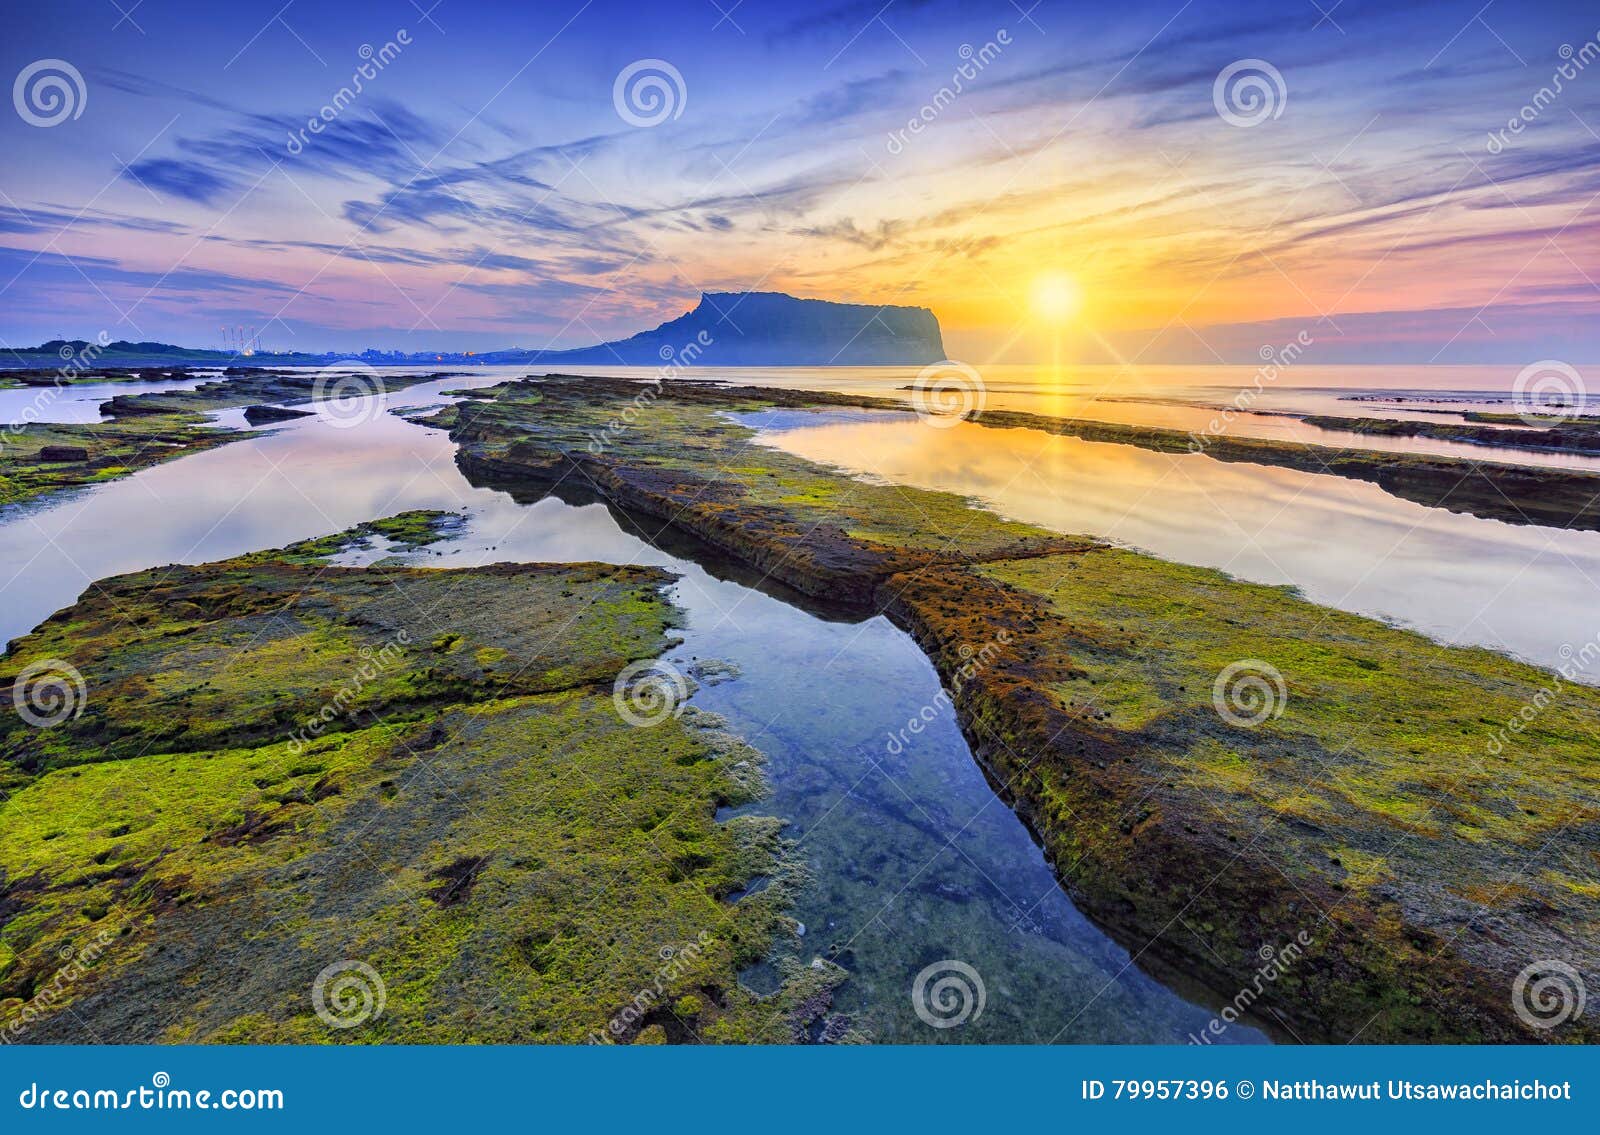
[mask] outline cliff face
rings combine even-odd
[[[658,367],[665,364],[719,366],[856,365],[923,365],[945,358],[938,320],[928,308],[850,304],[797,298],[781,293],[704,293],[696,307],[684,315],[626,339],[577,350],[530,353],[527,361],[646,366]]]

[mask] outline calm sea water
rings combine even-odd
[[[1430,508],[1394,497],[1375,485],[1334,476],[1216,461],[1198,454],[1166,454],[1019,429],[1002,430],[965,423],[932,429],[911,415],[822,413],[752,417],[762,442],[866,478],[963,494],[1009,517],[1068,533],[1093,535],[1176,561],[1213,567],[1253,582],[1294,585],[1312,601],[1412,627],[1445,643],[1488,646],[1549,667],[1559,665],[1600,632],[1600,533],[1517,525]],[[1582,678],[1600,684],[1600,672]]]

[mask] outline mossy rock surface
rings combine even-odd
[[[373,396],[452,376],[451,372],[400,375],[381,372],[358,362],[347,366],[337,363],[314,369],[276,370],[269,368],[230,368],[222,378],[204,382],[189,390],[153,391],[129,395],[117,395],[102,404],[102,413],[119,420],[137,416],[206,413],[224,409],[280,404],[298,405],[329,400],[342,400]]]
[[[124,422],[83,424],[67,423],[33,423],[20,425],[8,432],[0,446],[0,507],[36,501],[51,493],[103,483],[153,465],[253,435],[248,432],[209,427],[197,414],[160,414]]]
[[[617,506],[651,515],[807,592],[886,612],[916,635],[951,689],[976,755],[1041,838],[1080,905],[1152,968],[1203,981],[1225,1002],[1254,981],[1265,949],[1311,937],[1304,962],[1268,988],[1256,1009],[1268,1022],[1307,1039],[1563,1041],[1595,1038],[1592,1015],[1549,1030],[1531,1027],[1512,1002],[1518,975],[1554,960],[1600,987],[1600,689],[1484,650],[1452,648],[1380,622],[1319,607],[1292,593],[1004,520],[954,495],[864,482],[754,442],[738,411],[865,404],[846,396],[561,376],[501,385],[435,417],[459,443],[458,462],[471,478],[500,486],[581,485]],[[1108,425],[1103,439],[1174,449],[1183,435],[1139,437]],[[1253,689],[1272,699],[1268,714],[1250,724]],[[985,422],[1032,427],[1031,415],[994,414]],[[1265,456],[1291,465],[1303,456],[1290,445]],[[1421,477],[1428,462],[1400,462]]]
[[[253,555],[215,565],[159,569],[106,581],[22,640],[0,662],[7,675],[56,659],[82,674],[82,713],[42,728],[4,712],[0,748],[7,784],[0,810],[0,1031],[22,1042],[467,1042],[800,1041],[826,1031],[837,966],[797,969],[777,994],[759,999],[739,986],[737,972],[767,955],[803,873],[788,857],[779,821],[754,815],[719,824],[717,810],[760,798],[762,757],[691,706],[644,729],[628,724],[613,701],[612,683],[628,663],[660,653],[678,619],[660,569],[603,565],[499,565],[474,569],[344,568]],[[743,896],[756,877],[775,884]]]

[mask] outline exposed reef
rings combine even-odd
[[[185,366],[76,366],[70,359],[61,366],[0,370],[0,389],[24,387],[59,387],[71,385],[125,381],[151,382],[188,380],[196,376]]]
[[[289,421],[312,413],[269,404],[283,402],[296,404],[375,395],[450,376],[453,372],[398,376],[335,368],[322,372],[292,372],[230,366],[219,379],[188,389],[113,396],[99,407],[111,421],[91,424],[33,423],[9,426],[0,440],[0,507],[34,500],[55,491],[82,487],[116,479],[160,462],[255,435],[250,431],[222,429],[206,424],[205,413],[247,406],[244,417],[251,425]]]
[[[268,403],[303,404],[308,402],[368,396],[394,391],[458,374],[454,372],[407,375],[382,374],[369,368],[342,368],[335,366],[313,371],[290,371],[235,367],[228,368],[221,379],[203,383],[188,391],[154,391],[141,394],[115,396],[101,405],[102,414],[112,418],[159,414],[200,413],[239,407],[263,407]]]
[[[10,428],[0,444],[0,508],[39,499],[50,493],[110,481],[158,463],[224,444],[251,434],[207,426],[198,417],[187,415],[158,415],[131,422],[84,424],[33,423]]]
[[[270,424],[294,420],[315,415],[313,411],[297,410],[286,407],[267,405],[254,405],[246,408],[243,413],[244,420],[252,425]]]
[[[760,798],[762,757],[691,705],[641,728],[619,713],[612,686],[628,664],[659,654],[680,617],[663,591],[671,575],[645,566],[503,564],[459,570],[330,567],[311,543],[200,567],[172,566],[106,580],[22,639],[0,660],[7,698],[52,675],[75,704],[39,698],[0,709],[0,1037],[20,1042],[782,1042],[859,1039],[829,1005],[844,971],[828,963],[784,964],[778,991],[758,998],[736,979],[794,925],[785,913],[804,869],[788,855],[779,820],[749,814],[718,823],[717,810]],[[373,531],[420,542],[440,532],[441,514],[413,512],[319,543],[333,553]]]
[[[1550,958],[1600,978],[1600,691],[1485,650],[1451,648],[1384,623],[1315,606],[1292,594],[1001,519],[953,495],[863,482],[764,446],[727,411],[841,403],[841,398],[668,382],[641,407],[634,382],[564,377],[502,384],[433,416],[459,444],[458,463],[473,480],[550,492],[573,482],[806,592],[891,616],[921,642],[948,685],[975,753],[1001,792],[1034,827],[1078,904],[1156,972],[1179,971],[1208,985],[1221,1005],[1252,987],[1251,1011],[1289,1035],[1335,1041],[1592,1041],[1600,1035],[1585,1017],[1548,1031],[1531,1028],[1513,1005],[1515,979]],[[1261,989],[1262,958],[1291,942],[1308,943],[1295,964]],[[1027,415],[1000,415],[1004,424],[1054,423]],[[1263,443],[1292,463],[1295,448]],[[1181,433],[1152,447],[1188,446]]]
[[[1002,410],[985,410],[971,416],[982,424],[999,428],[1025,428],[1092,441],[1117,443],[1160,452],[1201,452],[1216,460],[1274,466],[1371,482],[1395,496],[1424,505],[1511,523],[1600,530],[1600,473],[1474,461],[1456,458],[1362,450],[1220,434],[1199,436],[1168,428],[1126,425]]]
[[[1320,428],[1386,437],[1416,437],[1539,452],[1558,452],[1587,455],[1600,455],[1600,422],[1589,420],[1558,421],[1470,411],[1464,423],[1308,415],[1301,420]],[[1529,427],[1512,429],[1498,428],[1506,425]]]

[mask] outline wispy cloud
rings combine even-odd
[[[205,205],[213,204],[225,193],[235,188],[236,183],[198,162],[162,158],[143,160],[132,164],[124,169],[124,176],[154,191]]]

